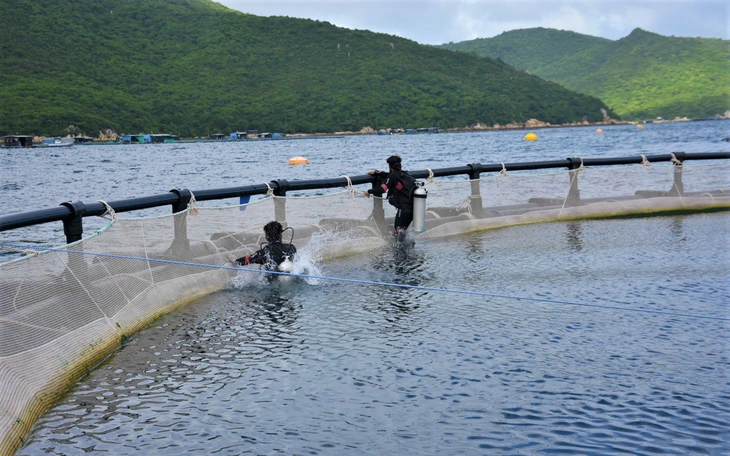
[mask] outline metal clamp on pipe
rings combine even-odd
[[[582,158],[579,158],[573,157],[571,158],[567,158],[568,164],[568,169],[571,170],[577,169],[581,167],[583,163],[583,162]]]
[[[68,244],[81,240],[83,232],[83,218],[86,212],[86,207],[83,202],[79,201],[73,202],[64,202],[59,205],[64,206],[72,211],[71,216],[63,219],[64,233]]]
[[[178,201],[172,205],[173,213],[177,213],[183,211],[187,209],[192,197],[192,192],[187,189],[173,189],[169,192],[174,193],[178,196]]]
[[[480,177],[481,172],[483,171],[483,167],[481,163],[475,163],[473,164],[468,164],[467,166],[472,169],[470,170],[469,175],[471,180],[478,180]]]
[[[279,180],[274,180],[271,182],[275,184],[276,188],[274,190],[274,195],[282,197],[285,196],[289,188],[289,182],[285,179],[277,179]]]

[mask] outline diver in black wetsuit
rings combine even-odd
[[[259,250],[252,254],[236,259],[235,263],[241,265],[258,264],[262,265],[262,269],[272,271],[291,272],[290,270],[284,271],[279,267],[288,259],[292,262],[297,252],[295,245],[288,243],[282,243],[283,226],[277,221],[272,221],[264,226],[264,231],[266,239],[268,243]],[[277,275],[267,274],[268,278],[272,279]]]
[[[380,196],[387,192],[387,198],[389,203],[398,209],[394,221],[394,230],[396,234],[403,235],[405,231],[413,220],[413,203],[408,193],[410,189],[404,187],[404,177],[412,182],[412,178],[406,172],[402,170],[400,157],[395,155],[388,158],[389,172],[385,172],[378,170],[371,170],[367,174],[374,175],[378,178],[377,182],[379,185],[372,189],[364,192],[365,196],[375,195]]]

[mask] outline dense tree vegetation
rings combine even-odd
[[[553,123],[603,120],[600,111],[606,105],[592,96],[582,95],[516,69],[500,61],[423,45],[394,36],[339,28],[325,22],[281,17],[261,18],[231,10],[209,0],[0,0],[0,57],[0,133],[64,134],[71,124],[90,136],[108,128],[120,133],[161,132],[193,136],[255,128],[260,131],[311,132],[357,131],[368,125],[374,128],[435,126],[450,127],[527,121],[530,117]]]
[[[598,97],[607,103],[617,114],[626,119],[690,117],[701,118],[723,113],[730,108],[730,43],[726,40],[698,38],[667,37],[637,29],[625,38],[614,41],[558,30],[536,28],[511,31],[492,38],[445,44],[445,48],[469,52],[500,59],[516,67],[561,84],[570,89]]]

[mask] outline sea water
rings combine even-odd
[[[239,277],[223,290],[166,315],[133,337],[125,346],[75,386],[37,422],[19,454],[577,454],[725,454],[729,452],[730,404],[728,325],[730,294],[729,213],[718,213],[528,225],[397,246],[322,264],[307,264],[317,275],[353,279],[349,282],[321,280],[272,285]],[[59,151],[1,151],[7,164],[1,192],[8,212],[49,207],[65,200],[113,200],[165,192],[172,188],[221,188],[269,181],[336,177],[384,167],[387,156],[400,153],[407,169],[450,167],[476,162],[489,163],[669,153],[728,151],[728,121],[604,127],[601,135],[590,127],[537,130],[538,142],[523,142],[524,131],[231,143],[76,147]],[[285,163],[294,155],[307,156],[311,165],[291,167]],[[27,230],[23,236],[32,240],[40,231]]]

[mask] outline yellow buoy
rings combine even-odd
[[[294,165],[307,164],[309,163],[308,159],[298,156],[296,157],[290,158],[288,162],[290,165]]]
[[[529,141],[534,141],[538,139],[537,135],[531,132],[532,133],[528,133],[524,138],[524,140]]]
[[[643,129],[643,126],[639,124],[635,127],[638,129]]]
[[[603,133],[603,130],[599,128],[599,129],[596,130],[596,133]]]

